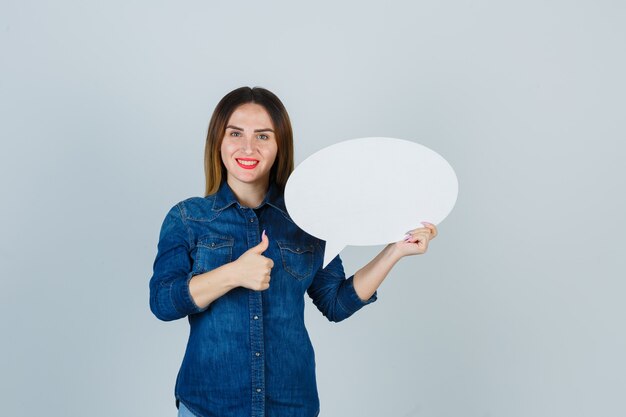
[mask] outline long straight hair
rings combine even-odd
[[[220,100],[213,113],[209,124],[205,146],[205,156],[204,161],[206,185],[205,196],[211,195],[217,191],[223,179],[227,178],[227,171],[222,161],[220,149],[225,133],[228,120],[238,106],[248,103],[255,103],[263,106],[268,113],[273,123],[277,144],[277,156],[271,169],[269,181],[277,184],[283,192],[289,176],[294,168],[293,134],[290,119],[284,106],[277,96],[268,90],[260,87],[240,87],[230,92]]]

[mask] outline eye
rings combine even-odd
[[[269,139],[269,136],[267,135],[262,134],[257,136],[259,139],[265,140]]]
[[[240,134],[240,132],[236,131],[231,131],[230,135],[233,136],[239,136]]]

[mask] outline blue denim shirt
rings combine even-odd
[[[180,202],[169,210],[162,225],[150,284],[150,308],[158,319],[169,321],[187,317],[190,324],[190,336],[174,390],[177,409],[181,401],[198,416],[244,417],[316,417],[319,413],[319,401],[316,383],[314,350],[304,323],[304,292],[308,294],[319,311],[330,321],[338,322],[347,318],[361,308],[377,299],[377,291],[365,302],[359,298],[353,286],[354,275],[346,278],[339,254],[322,270],[325,242],[301,230],[290,218],[285,208],[282,190],[275,184],[271,184],[262,203],[254,209],[241,206],[227,182],[223,181],[217,193],[204,197],[192,197]],[[189,290],[189,282],[192,276],[203,273],[235,260],[247,250],[260,242],[263,228],[269,238],[269,248],[262,254],[274,261],[268,290],[257,291],[237,286],[204,308],[199,308],[192,299]]]

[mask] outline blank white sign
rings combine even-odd
[[[344,141],[319,150],[297,166],[287,182],[284,195],[288,213],[297,225],[311,235],[326,241],[323,268],[347,245],[362,246],[384,244],[402,240],[406,231],[424,226],[419,222],[424,221],[437,225],[452,211],[458,195],[458,180],[452,167],[442,156],[427,147],[408,140],[382,137],[369,137]]]

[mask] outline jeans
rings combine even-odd
[[[196,417],[187,407],[186,408],[182,402],[179,402],[179,406],[178,415],[177,417]],[[316,417],[319,416],[319,410],[317,415],[316,413]]]
[[[178,417],[197,417],[181,402],[179,402]]]

